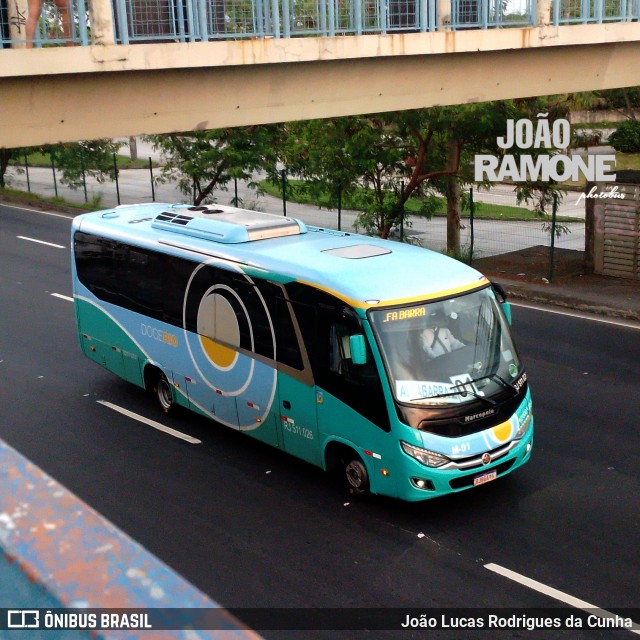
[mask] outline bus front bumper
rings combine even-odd
[[[427,467],[405,454],[405,477],[403,483],[398,487],[401,493],[400,498],[410,501],[421,501],[475,487],[497,479],[510,473],[528,461],[532,452],[534,430],[532,418],[530,427],[525,434],[510,450],[507,454],[492,462],[469,470],[451,469],[442,469]]]

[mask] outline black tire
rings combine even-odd
[[[352,495],[364,497],[370,494],[370,485],[369,476],[366,467],[360,458],[355,454],[347,459],[343,469],[349,490]]]
[[[172,387],[165,375],[159,371],[154,383],[153,391],[158,405],[164,414],[168,414],[172,412],[176,405]]]

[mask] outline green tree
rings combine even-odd
[[[492,102],[446,107],[437,107],[406,113],[400,123],[400,135],[412,145],[410,149],[415,160],[412,164],[411,176],[403,191],[401,206],[420,189],[444,195],[447,203],[447,250],[457,254],[460,250],[461,209],[466,200],[463,196],[463,187],[473,182],[473,158],[476,153],[497,153],[496,137],[502,133],[508,112],[505,103]]]
[[[41,153],[53,156],[55,165],[61,172],[61,182],[73,189],[80,189],[83,185],[83,177],[92,176],[100,183],[114,179],[114,167],[113,156],[123,144],[106,138],[92,141],[84,141],[55,145],[46,145],[40,148]]]
[[[148,136],[155,149],[163,152],[165,161],[159,181],[176,181],[182,193],[192,198],[195,205],[211,201],[213,191],[217,189],[226,189],[229,182],[234,178],[251,181],[255,170],[275,163],[276,157],[273,144],[278,127],[264,126],[255,126],[246,128],[232,128]]]
[[[572,109],[584,105],[590,98],[582,94],[560,94],[560,95],[512,100],[513,112],[516,118],[525,118],[534,121],[542,114],[551,125],[556,119],[568,119]],[[517,203],[526,202],[544,219],[551,214],[552,207],[555,197],[560,201],[564,192],[556,181],[552,180],[545,182],[541,180],[528,180],[516,186]],[[520,152],[535,155],[552,155],[559,151],[552,149],[541,149],[531,148]],[[559,225],[558,230],[565,229]],[[518,149],[514,153],[518,155]]]
[[[592,93],[604,108],[618,111],[624,115],[628,120],[638,120],[636,113],[640,108],[640,87],[630,87],[617,89],[598,91]]]
[[[280,134],[274,141],[278,159],[285,165],[288,173],[298,176],[304,180],[303,187],[306,191],[319,198],[328,194],[330,207],[338,208],[345,197],[354,193],[363,170],[358,167],[359,154],[355,153],[353,137],[362,126],[362,119],[354,117],[342,117],[326,120],[317,120],[287,123],[280,128]],[[266,168],[271,179],[274,183],[279,177],[274,173],[275,164]]]
[[[482,153],[496,155],[506,153],[497,147],[497,138],[505,134],[507,120],[525,118],[535,121],[541,112],[550,121],[566,116],[575,100],[573,96],[549,97],[446,107],[288,124],[281,148],[281,156],[291,171],[307,180],[309,189],[331,193],[334,206],[337,193],[352,192],[361,211],[356,222],[368,232],[388,238],[402,219],[404,208],[409,198],[417,197],[423,202],[422,213],[428,216],[434,211],[436,194],[445,196],[447,203],[447,250],[456,253],[460,251],[461,212],[467,201],[465,187],[474,183],[473,166],[474,155]],[[530,204],[543,216],[547,214],[558,184],[527,181],[514,187],[518,198]],[[517,156],[521,154],[554,153],[553,149],[515,149],[506,151]],[[360,185],[368,190],[356,190]]]
[[[61,144],[27,148],[0,149],[0,187],[4,187],[6,171],[11,162],[19,163],[25,157],[37,152],[48,156],[53,155],[56,167],[61,171],[61,182],[74,189],[79,189],[83,183],[83,168],[86,176],[94,176],[98,182],[103,182],[109,179],[113,179],[113,155],[122,144],[105,139],[100,140]]]
[[[5,180],[5,175],[9,165],[10,161],[18,156],[23,150],[19,148],[0,148],[0,188],[5,188],[6,185]]]
[[[367,231],[385,238],[390,236],[402,220],[405,206],[410,197],[418,196],[422,203],[422,214],[429,216],[435,209],[435,193],[445,194],[449,203],[449,248],[459,248],[460,211],[462,200],[460,184],[472,180],[470,160],[473,153],[495,147],[496,134],[505,117],[494,104],[458,107],[437,108],[289,124],[282,155],[290,170],[307,180],[310,189],[330,191],[334,205],[338,194],[353,193],[360,211],[357,223]]]

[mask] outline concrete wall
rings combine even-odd
[[[598,124],[604,122],[621,122],[628,119],[626,115],[620,111],[612,110],[606,110],[584,111],[579,110],[571,112],[571,123],[592,124]],[[640,119],[640,108],[632,111],[636,119]]]

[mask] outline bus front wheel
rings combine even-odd
[[[368,473],[364,464],[358,456],[352,458],[345,464],[344,471],[350,492],[354,495],[361,496],[368,495],[370,486]]]
[[[163,413],[168,414],[172,411],[175,406],[175,403],[172,388],[163,372],[158,372],[155,382],[154,387],[155,396],[159,406]]]

